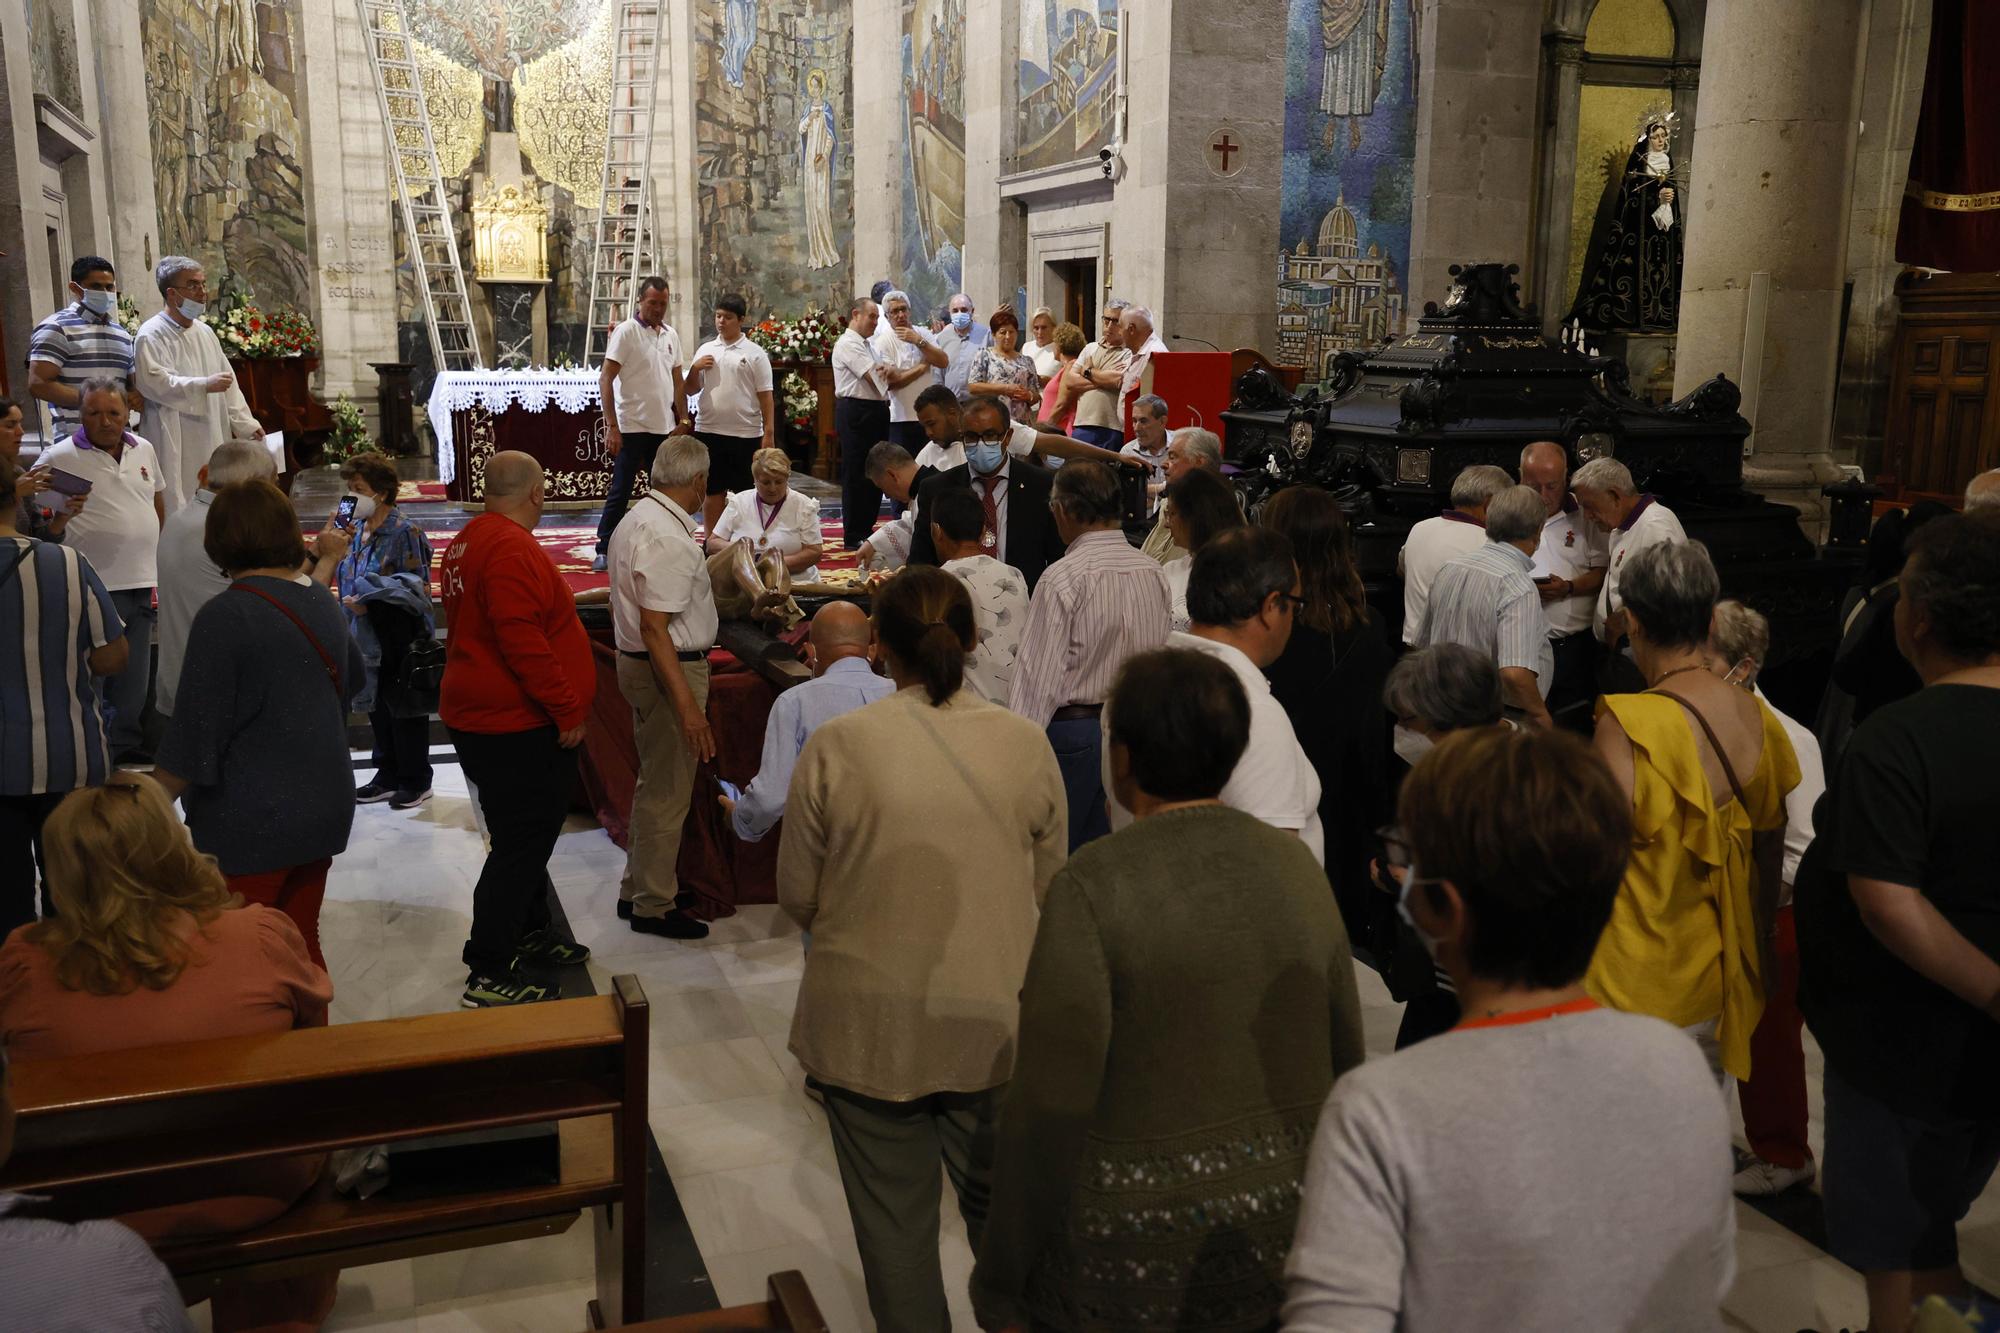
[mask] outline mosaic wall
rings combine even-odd
[[[211,292],[254,297],[265,305],[311,308],[295,55],[299,18],[293,5],[249,0],[139,0],[162,253],[188,253],[207,264]]]
[[[1284,151],[1276,296],[1280,363],[1306,367],[1311,378],[1323,375],[1330,356],[1346,347],[1370,346],[1405,329],[1418,82],[1412,39],[1417,0],[1288,0]]]
[[[964,241],[965,157],[964,60],[965,0],[904,0],[901,51],[904,118],[902,130],[902,264],[894,279],[908,292],[915,317],[923,319],[945,308],[962,281],[962,249]]]
[[[743,294],[753,320],[769,313],[793,317],[810,308],[843,309],[851,288],[852,188],[851,7],[843,0],[701,0],[695,14],[694,86],[698,183],[697,216],[703,337],[713,322],[706,313],[723,292]]]
[[[1114,126],[1118,52],[1118,0],[1021,0],[1020,56],[1018,65],[1017,150],[1011,169],[1017,173],[1091,157],[1108,142]]]

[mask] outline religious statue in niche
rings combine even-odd
[[[1391,0],[1320,0],[1319,9],[1323,58],[1319,110],[1328,117],[1324,132],[1325,147],[1334,145],[1336,118],[1348,118],[1350,152],[1359,148],[1362,134],[1361,118],[1371,116],[1380,93],[1387,60]],[[1421,0],[1412,0],[1413,15]]]
[[[1674,112],[1657,107],[1641,119],[1635,143],[1621,171],[1609,175],[1585,256],[1578,294],[1568,317],[1591,329],[1670,333],[1676,328],[1683,259],[1685,213],[1670,144],[1678,127]]]
[[[725,0],[723,37],[721,49],[724,78],[731,87],[743,87],[746,62],[757,36],[758,0]]]
[[[799,125],[801,148],[802,180],[808,248],[808,268],[819,269],[834,267],[842,261],[835,239],[832,194],[838,139],[833,110],[826,95],[826,73],[816,68],[807,77],[807,110]]]

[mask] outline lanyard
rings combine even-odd
[[[762,531],[767,535],[770,528],[783,511],[786,501],[782,500],[772,509],[768,516],[765,515],[765,505],[760,495],[754,499],[760,519],[762,523]]]
[[[695,542],[699,549],[700,544],[695,538],[693,527],[671,506],[661,497],[656,492],[649,490],[645,498],[658,504],[681,526],[691,542]]]

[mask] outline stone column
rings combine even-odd
[[[853,212],[853,294],[865,294],[878,279],[900,282],[902,270],[902,213],[904,182],[904,106],[901,69],[902,0],[855,0],[853,7]]]
[[[1450,283],[1448,268],[1454,264],[1488,261],[1534,263],[1533,224],[1543,0],[1435,0],[1425,4],[1416,43],[1422,82],[1418,101],[1411,252],[1406,291],[1412,314],[1420,313],[1426,301],[1441,301]],[[1538,276],[1530,272],[1523,291],[1537,291]],[[1566,207],[1567,193],[1550,208]]]
[[[701,309],[699,202],[697,136],[695,120],[694,0],[669,0],[662,33],[665,46],[657,67],[653,163],[655,251],[661,270],[669,281],[669,319],[680,336],[684,356],[690,359],[701,340],[698,332],[713,313]],[[762,312],[751,311],[752,320],[762,318]]]
[[[1574,192],[1582,80],[1583,40],[1579,37],[1552,33],[1545,42],[1552,79],[1547,93],[1552,114],[1544,143],[1541,179],[1544,214],[1541,226],[1541,245],[1536,257],[1533,292],[1538,304],[1544,333],[1553,336],[1575,294],[1568,290],[1568,265],[1572,234],[1572,218],[1568,203]],[[1421,299],[1438,299],[1425,292]]]
[[[1818,487],[1838,474],[1828,454],[1856,143],[1864,6],[1795,0],[1710,0],[1705,24],[1704,61],[1696,117],[1701,152],[1694,158],[1677,345],[1675,393],[1682,395],[1718,372],[1755,385],[1753,428],[1744,470],[1747,485],[1816,519],[1822,507]],[[1762,346],[1746,346],[1752,285],[1767,292]]]
[[[134,299],[143,317],[158,311],[164,303],[149,269],[159,257],[158,218],[142,34],[129,0],[90,0],[90,33],[94,48],[94,73],[99,85],[98,115],[107,199],[111,255],[120,268],[120,287]],[[217,265],[220,254],[192,256],[203,263]]]
[[[1020,25],[1012,5],[988,3],[967,6],[966,50],[977,55],[966,64],[965,237],[962,284],[977,310],[989,315],[1000,303],[1011,301],[1024,279],[1026,220],[1022,206],[1002,199],[999,182],[1013,147]],[[1025,328],[1029,312],[1017,311]]]
[[[52,282],[42,221],[41,166],[28,53],[32,44],[29,19],[23,0],[0,0],[0,50],[8,56],[0,66],[0,248],[8,257],[0,263],[0,323],[8,353],[7,384],[18,399],[26,396],[25,360],[33,326],[66,296]],[[39,413],[27,412],[31,430]]]

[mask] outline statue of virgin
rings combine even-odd
[[[1565,321],[1576,319],[1589,329],[1671,333],[1676,327],[1684,240],[1684,216],[1670,145],[1677,121],[1673,112],[1661,110],[1648,113],[1622,171],[1609,177],[1593,228],[1575,302]]]

